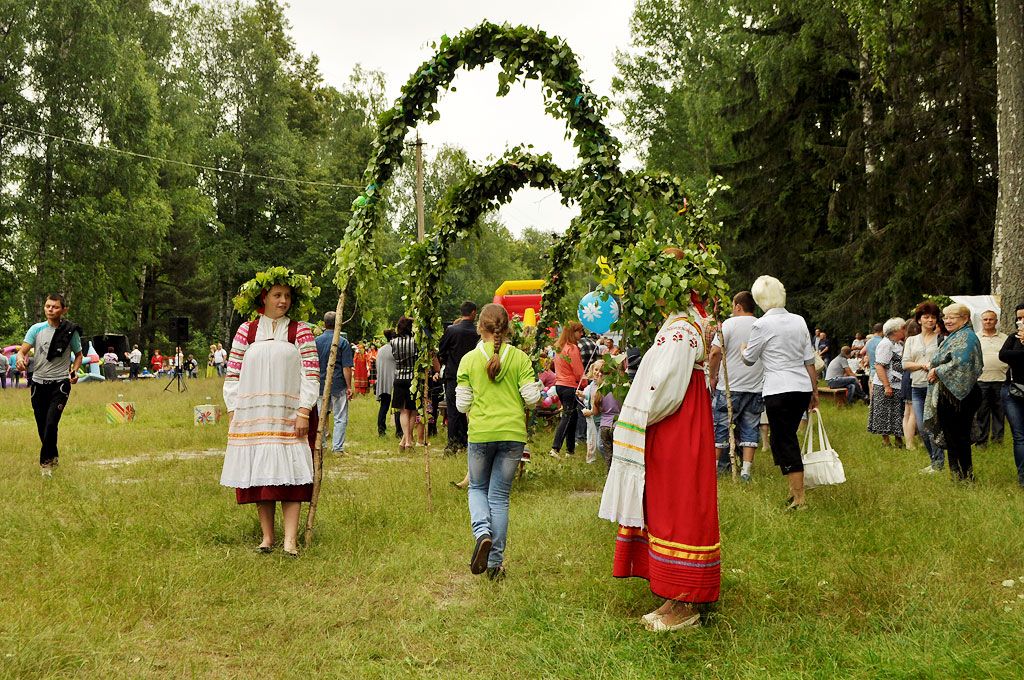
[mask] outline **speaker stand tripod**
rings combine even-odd
[[[180,393],[189,390],[183,376],[183,369],[179,367],[175,367],[172,376],[165,387],[163,391],[168,391],[172,385],[177,384],[177,392]]]

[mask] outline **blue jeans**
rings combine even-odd
[[[469,442],[467,454],[469,479],[468,500],[472,530],[475,538],[490,534],[492,545],[488,558],[488,568],[501,566],[507,534],[510,492],[514,478],[524,447],[522,442],[501,441],[482,443]]]
[[[851,404],[856,400],[863,398],[863,393],[861,392],[859,380],[855,377],[851,376],[843,376],[841,377],[832,379],[827,381],[827,385],[833,389],[839,389],[846,388],[847,392],[847,404]]]
[[[737,455],[742,455],[741,448],[758,448],[760,433],[759,428],[761,413],[765,410],[762,394],[758,392],[731,392],[733,420],[736,430]],[[712,401],[716,447],[719,453],[718,466],[719,471],[729,470],[731,466],[729,455],[729,429],[728,406],[724,390],[715,390]]]
[[[349,417],[347,393],[344,391],[339,395],[331,397],[331,410],[334,422],[332,445],[333,452],[339,452],[343,451]],[[321,413],[325,412],[321,396]]]
[[[578,412],[576,423],[575,437],[577,441],[585,443],[587,440],[587,428],[586,419],[581,412]],[[578,411],[581,411],[583,407],[577,404]]]
[[[927,395],[927,387],[912,387],[911,393],[913,410],[917,426],[918,433],[921,437],[929,456],[931,466],[937,470],[942,470],[945,462],[944,450],[936,446],[932,439],[931,435],[924,426],[924,415],[925,403]]]
[[[1004,385],[1002,389],[1002,398],[1005,415],[1009,423],[1013,444],[1013,452],[1019,484],[1024,488],[1024,402],[1009,395],[1008,386]]]

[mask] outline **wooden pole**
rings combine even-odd
[[[425,473],[425,487],[428,512],[433,512],[431,475],[429,445],[429,430],[427,409],[429,397],[429,378],[430,368],[429,362],[424,374],[423,381],[421,412],[421,422],[423,429],[423,434]],[[423,172],[423,158],[422,151],[424,144],[418,131],[415,146],[416,184],[415,197],[417,225],[417,239],[421,244],[425,239],[425,208]],[[418,323],[425,324],[429,322],[425,319],[419,319]],[[419,348],[420,352],[427,351],[429,356],[429,348]]]
[[[725,395],[727,408],[729,443],[729,453],[732,469],[732,477],[734,481],[738,478],[738,468],[736,450],[735,432],[733,425],[733,410],[727,363],[727,350],[725,336],[720,325],[718,331],[722,346],[722,365],[725,388]]]
[[[331,402],[329,396],[331,392],[335,364],[337,360],[338,346],[345,303],[345,293],[343,289],[340,294],[336,310],[336,319],[333,340],[329,356],[325,377],[323,394],[327,397],[320,400],[324,410],[319,415],[319,422],[316,437],[316,442],[313,453],[313,463],[314,473],[312,497],[308,511],[304,537],[304,542],[306,549],[310,547],[312,541],[313,531],[323,473],[323,444],[326,425],[330,414]]]
[[[422,243],[425,239],[425,217],[423,175],[423,162],[422,149],[424,145],[417,131],[417,136],[415,144],[416,184],[416,194],[417,240]]]

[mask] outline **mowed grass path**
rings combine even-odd
[[[247,677],[744,678],[1024,678],[1024,494],[1016,486],[1009,444],[976,453],[977,485],[953,485],[946,475],[920,476],[925,453],[887,450],[864,432],[866,410],[825,408],[826,424],[847,468],[848,484],[811,492],[809,513],[783,513],[784,486],[766,454],[758,457],[754,484],[720,483],[723,566],[722,598],[701,630],[659,636],[643,630],[636,619],[657,604],[643,581],[610,578],[615,527],[595,517],[604,476],[600,466],[536,456],[532,474],[515,486],[504,584],[469,575],[471,541],[465,495],[447,484],[464,473],[464,461],[432,455],[434,513],[426,512],[422,450],[402,457],[391,439],[375,436],[376,403],[364,396],[353,403],[347,456],[328,458],[315,545],[296,560],[253,553],[259,534],[254,509],[235,506],[232,492],[218,485],[226,426],[193,427],[192,405],[220,400],[220,382],[199,380],[183,395],[161,392],[164,383],[76,386],[62,426],[61,466],[50,481],[41,478],[37,464],[37,441],[26,389],[1,392],[0,493],[0,677]],[[140,418],[130,426],[107,425],[102,408],[120,394],[136,402]],[[551,433],[539,432],[532,449],[546,453]]]

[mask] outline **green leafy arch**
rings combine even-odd
[[[343,241],[336,254],[338,285],[343,289],[356,274],[369,272],[376,265],[373,244],[381,208],[380,195],[403,160],[404,141],[409,129],[419,122],[436,120],[440,117],[435,107],[441,92],[449,90],[458,70],[479,68],[497,60],[503,66],[498,78],[498,96],[506,95],[512,84],[520,79],[541,80],[548,113],[565,121],[568,132],[575,132],[574,144],[577,148],[581,172],[594,186],[591,193],[600,191],[609,205],[616,204],[615,187],[620,186],[622,177],[619,167],[620,146],[603,121],[607,106],[604,100],[595,96],[585,82],[577,58],[566,42],[537,29],[485,22],[463,32],[453,39],[443,36],[433,57],[421,65],[403,87],[400,100],[380,118],[373,152],[364,175],[366,190],[353,203],[353,212]]]

